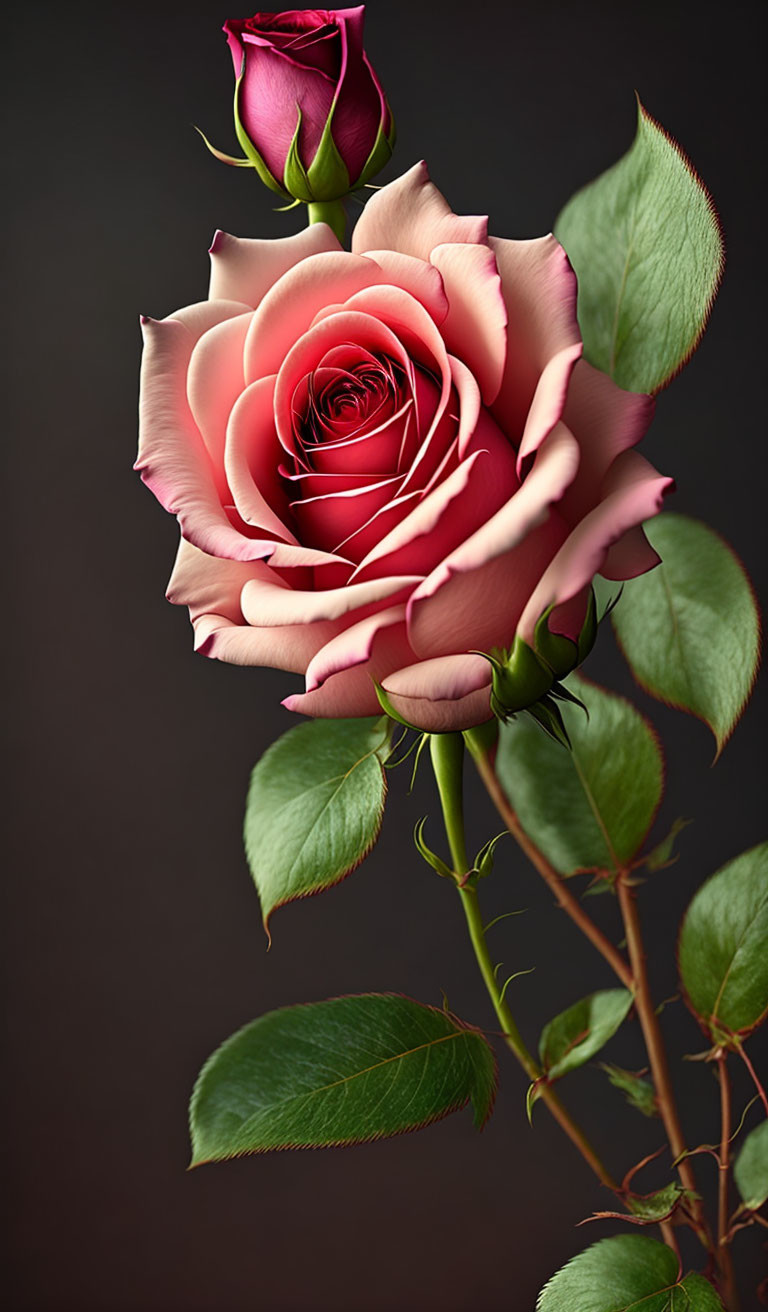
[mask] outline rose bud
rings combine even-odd
[[[263,180],[273,190],[310,204],[336,201],[367,182],[391,157],[394,141],[394,124],[387,100],[363,48],[364,6],[339,11],[310,9],[256,14],[250,19],[226,21],[224,28],[233,59],[236,79],[235,127],[242,149]]]

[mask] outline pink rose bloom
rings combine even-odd
[[[486,218],[455,216],[421,164],[373,196],[357,224],[349,253],[322,223],[284,240],[247,240],[216,234],[209,298],[160,321],[146,320],[138,468],[163,507],[178,517],[182,538],[167,597],[189,607],[198,651],[229,662],[276,667],[305,674],[305,690],[285,699],[287,708],[312,716],[368,716],[379,712],[375,680],[404,719],[429,731],[461,730],[489,719],[490,665],[472,651],[510,647],[518,634],[533,647],[535,625],[546,611],[550,630],[576,641],[583,624],[593,575],[628,580],[658,563],[640,525],[658,512],[671,483],[633,449],[651,422],[653,399],[624,391],[581,359],[575,275],[554,236],[518,241],[488,237]]]
[[[248,139],[280,186],[303,199],[339,197],[377,172],[389,158],[394,134],[392,117],[382,88],[363,48],[364,6],[336,11],[311,9],[257,14],[248,19],[226,21],[224,28],[233,60],[236,80],[242,78],[238,95],[239,118]],[[332,159],[318,156],[326,126],[329,122],[333,145],[348,174],[343,180],[337,178]],[[289,167],[291,147],[297,133],[296,147],[300,168]]]

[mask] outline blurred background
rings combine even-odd
[[[340,1151],[283,1153],[187,1172],[186,1099],[203,1059],[231,1031],[272,1007],[350,992],[394,989],[438,1005],[444,988],[455,1011],[476,1024],[493,1026],[454,893],[417,858],[410,839],[415,819],[438,810],[426,770],[410,798],[405,768],[394,773],[382,838],[370,859],[339,888],[276,913],[269,955],[239,835],[250,766],[293,719],[279,704],[298,680],[277,672],[230,668],[194,655],[186,614],[163,600],[178,531],[133,473],[140,311],[159,317],[207,293],[207,247],[216,226],[242,236],[284,234],[300,226],[250,174],[216,164],[191,126],[197,122],[220,148],[233,151],[231,60],[219,27],[232,12],[213,2],[102,4],[14,6],[6,16],[8,122],[3,147],[6,278],[2,363],[12,390],[5,443],[10,613],[4,644],[10,727],[5,939],[7,981],[5,1106],[9,1307],[20,1312],[480,1312],[501,1307],[528,1312],[542,1283],[577,1250],[620,1227],[575,1224],[609,1201],[542,1107],[527,1126],[524,1078],[503,1051],[497,1112],[479,1137],[466,1111],[416,1135]],[[457,212],[489,211],[494,233],[525,238],[547,232],[570,193],[617,159],[633,139],[636,87],[649,110],[684,146],[717,200],[726,235],[729,266],[702,349],[660,402],[644,452],[679,483],[673,509],[705,519],[732,542],[765,598],[764,102],[764,8],[756,4],[451,3],[369,0],[366,47],[391,99],[400,135],[391,177],[422,157]],[[587,672],[636,698],[663,736],[669,787],[655,836],[686,815],[679,862],[644,887],[642,910],[658,1001],[676,993],[673,941],[686,903],[703,878],[764,835],[766,688],[761,688],[714,771],[709,731],[633,690],[607,627]],[[494,949],[511,970],[536,966],[508,995],[532,1046],[544,1022],[580,995],[614,982],[510,844],[500,849],[495,878],[482,890],[488,916],[520,906],[529,910],[495,929]],[[659,1124],[637,1116],[593,1065],[571,1076],[562,1092],[619,1174],[663,1141]],[[709,1067],[675,1060],[674,1071],[692,1144],[716,1136],[717,1092]],[[676,1054],[701,1051],[703,1039],[680,1001],[667,1005],[662,1022]],[[735,1239],[748,1309],[763,1255],[757,1227]],[[479,787],[468,779],[472,842],[478,847],[499,825]],[[607,1049],[610,1059],[633,1069],[641,1064],[639,1036],[629,1024]],[[618,939],[615,907],[598,898],[594,913]],[[701,1188],[712,1197],[716,1164],[700,1157]],[[670,1176],[662,1164],[642,1176],[648,1190]],[[739,1109],[750,1090],[735,1070]]]

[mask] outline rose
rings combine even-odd
[[[612,579],[628,579],[658,562],[639,525],[656,512],[670,483],[632,449],[651,421],[652,398],[625,392],[580,358],[575,276],[554,236],[521,242],[487,237],[483,218],[455,216],[420,164],[371,198],[354,231],[352,252],[345,252],[323,223],[276,241],[244,240],[218,234],[213,242],[210,298],[159,322],[146,320],[138,469],[164,507],[177,515],[183,537],[167,596],[190,609],[197,649],[221,660],[306,673],[306,691],[287,698],[285,706],[312,716],[360,716],[378,713],[377,680],[398,714],[429,731],[464,728],[490,718],[490,665],[479,652],[522,645],[546,656],[549,647],[578,643],[597,570]]]
[[[296,10],[279,13],[259,13],[246,20],[229,20],[223,25],[233,59],[237,85],[235,103],[237,133],[243,148],[270,187],[307,202],[337,200],[372,177],[389,160],[394,142],[393,120],[384,93],[363,49],[363,7],[342,10]]]

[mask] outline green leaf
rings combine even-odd
[[[572,675],[567,686],[585,702],[590,718],[576,707],[563,704],[562,713],[573,749],[567,752],[523,719],[501,726],[496,767],[502,784],[524,828],[560,873],[567,875],[583,870],[616,870],[629,864],[643,845],[661,799],[663,783],[662,757],[656,738],[644,718],[626,700]]]
[[[687,1001],[715,1042],[731,1042],[732,1035],[746,1035],[758,1025],[768,1011],[768,841],[735,858],[707,880],[692,899],[682,923],[678,948],[680,974]]]
[[[752,1211],[759,1209],[768,1199],[768,1120],[764,1120],[749,1134],[742,1147],[734,1166],[734,1178],[745,1207]]]
[[[644,1115],[650,1117],[658,1115],[654,1087],[650,1081],[642,1077],[617,1066],[606,1063],[600,1063],[601,1067],[608,1077],[610,1083],[623,1092],[629,1104]]]
[[[641,686],[658,699],[691,713],[706,722],[717,740],[718,756],[745,707],[754,682],[759,654],[759,618],[749,579],[731,548],[712,529],[683,515],[666,514],[645,525],[648,538],[663,562],[650,572],[625,584],[623,595],[612,614],[615,631],[629,665]]]
[[[558,1015],[545,1026],[542,1032],[539,1045],[540,1058],[548,1079],[554,1080],[586,1063],[599,1051],[618,1029],[631,1007],[634,998],[628,990],[621,988],[592,993]]]
[[[655,1223],[668,1217],[675,1209],[679,1201],[688,1192],[677,1182],[673,1182],[647,1195],[631,1195],[627,1197],[627,1204],[634,1216],[646,1223]]]
[[[496,1086],[496,1062],[491,1048],[480,1032],[463,1024],[454,1015],[395,994],[366,994],[285,1008],[266,1014],[234,1034],[208,1059],[199,1076],[189,1105],[194,1164],[273,1149],[347,1145],[418,1129],[472,1102],[476,1126],[481,1127],[491,1112]]]
[[[638,103],[637,133],[632,147],[618,163],[576,194],[564,208],[555,225],[555,234],[572,261],[578,280],[578,315],[587,359],[625,389],[642,392],[657,392],[687,361],[700,341],[718,288],[724,264],[723,244],[717,215],[709,195],[679,147]]]
[[[678,1281],[678,1259],[671,1249],[655,1240],[639,1235],[621,1235],[600,1241],[575,1257],[555,1274],[540,1293],[536,1312],[626,1312],[631,1308],[633,1312],[723,1312],[722,1305],[713,1287],[701,1275],[690,1273]]]
[[[245,815],[244,836],[247,859],[260,897],[265,928],[273,911],[282,904],[321,891],[340,881],[364,859],[379,835],[387,786],[381,760],[388,747],[388,726],[382,718],[338,720],[317,719],[292,728],[265,752],[252,774]]]

